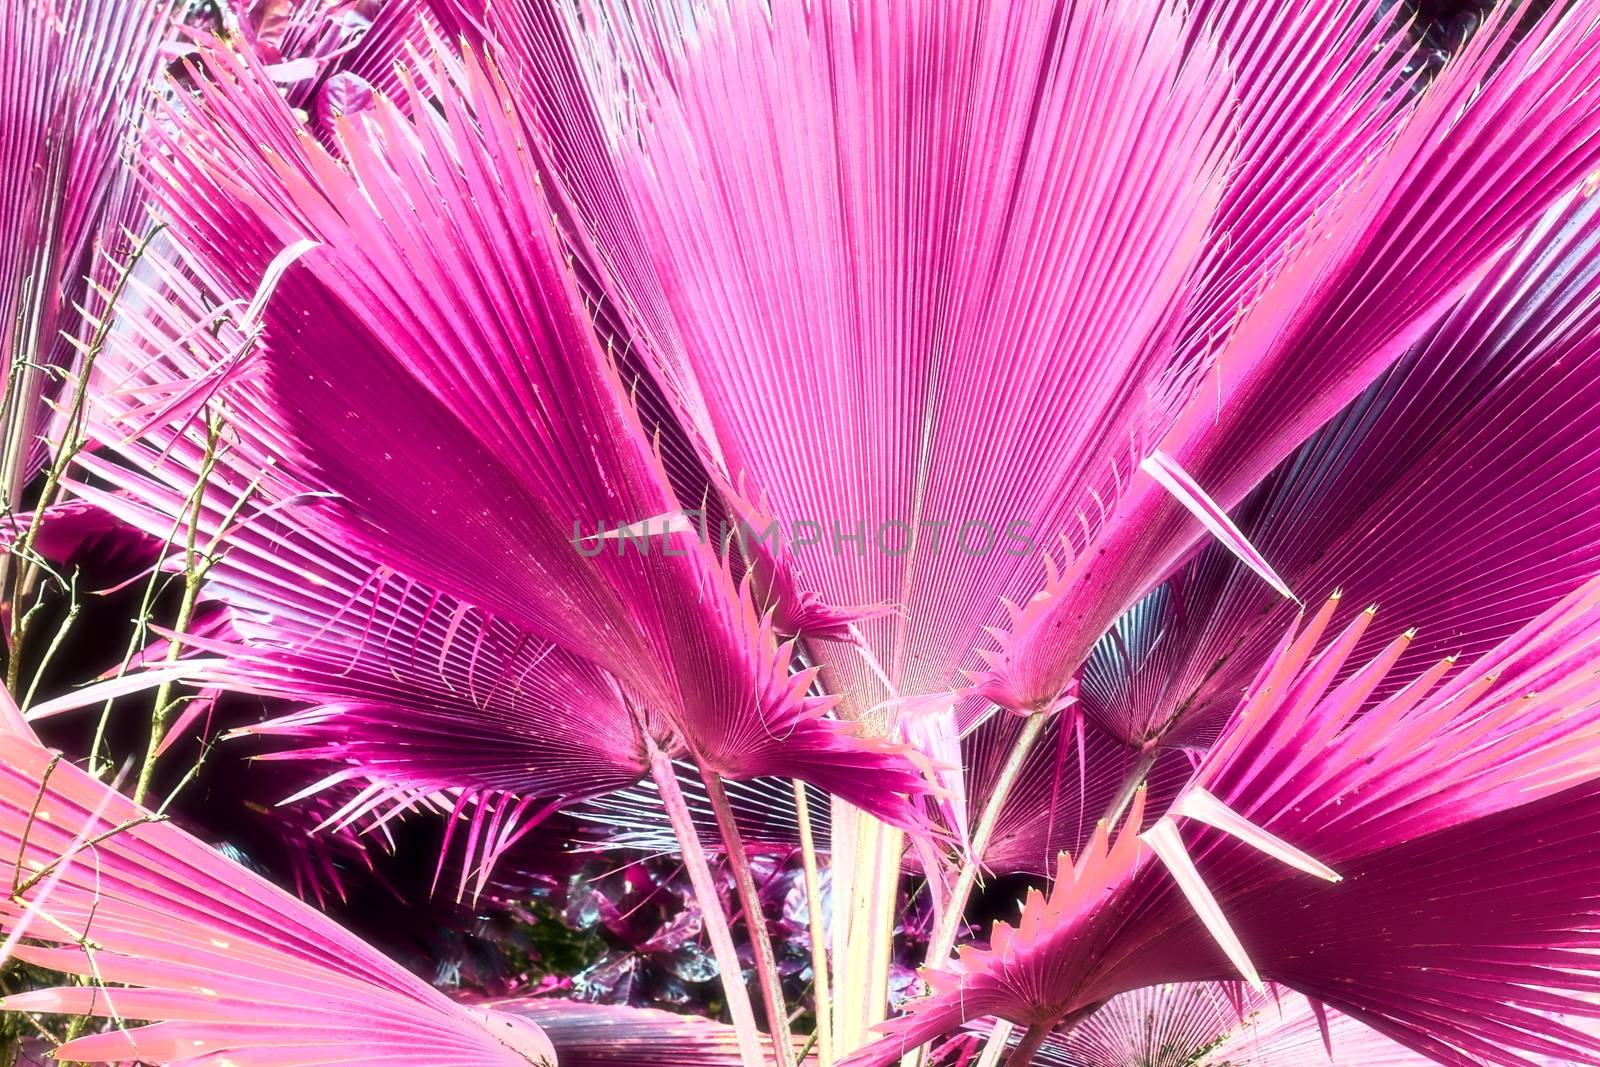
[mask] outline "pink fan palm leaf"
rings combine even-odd
[[[475,1012],[450,1001],[310,908],[48,753],[31,735],[8,727],[0,738],[0,874],[11,893],[0,906],[0,920],[10,927],[28,901],[29,884],[42,872],[66,870],[35,923],[17,956],[34,964],[92,978],[89,985],[13,995],[2,1002],[7,1010],[51,1011],[112,1017],[117,1028],[77,1039],[57,1050],[63,1059],[93,1062],[139,1061],[166,1064],[249,1064],[258,1067],[302,1067],[372,1061],[434,1067],[554,1067],[556,1053],[537,1025],[497,1012]],[[79,844],[72,831],[97,809],[107,829]]]
[[[126,248],[125,226],[143,227],[138,194],[125,165],[126,142],[135,129],[145,92],[160,68],[160,46],[173,25],[170,5],[160,0],[75,1],[61,4],[29,0],[7,5],[0,17],[0,161],[8,175],[0,201],[0,216],[7,220],[0,242],[0,359],[4,360],[3,455],[0,491],[8,508],[21,508],[23,488],[45,464],[48,403],[60,396],[90,338],[79,307],[88,300],[87,274],[104,284],[97,248]]]
[[[1320,600],[1338,588],[1355,605],[1377,602],[1420,630],[1409,659],[1425,667],[1431,654],[1480,654],[1580,583],[1600,565],[1596,525],[1600,523],[1600,438],[1591,432],[1600,386],[1594,353],[1600,341],[1593,258],[1600,231],[1600,201],[1576,194],[1566,199],[1391,371],[1268,478],[1241,509],[1241,526],[1297,591]],[[1184,571],[1111,642],[1103,640],[1080,688],[1086,713],[1132,744],[1191,737],[1197,721],[1226,713],[1289,616],[1231,561],[1212,549]],[[1385,637],[1373,633],[1353,659],[1376,650]],[[1403,667],[1390,676],[1391,686],[1408,679]]]
[[[1528,37],[1516,40],[1521,7],[1506,4],[1430,86],[1391,137],[1313,221],[1308,237],[1219,344],[1215,364],[1159,446],[1221,506],[1232,507],[1283,458],[1407,349],[1491,267],[1502,250],[1595,167],[1588,86],[1600,72],[1600,24],[1587,4],[1544,19]],[[1059,690],[1113,618],[1186,554],[1195,537],[1192,522],[1154,479],[1138,478],[1117,502],[1094,546],[1026,609],[984,686],[1001,703],[1031,706]],[[1546,109],[1556,100],[1571,101],[1574,109],[1557,118]],[[1529,131],[1512,141],[1503,135],[1512,126]]]
[[[186,643],[226,658],[205,681],[233,692],[280,698],[301,706],[280,719],[244,727],[250,732],[294,739],[283,757],[332,762],[323,786],[358,784],[359,801],[330,822],[424,804],[473,818],[465,841],[484,850],[477,869],[479,890],[493,871],[491,857],[514,840],[539,802],[580,799],[629,784],[649,772],[643,735],[615,681],[589,662],[518,627],[360,557],[331,537],[313,512],[318,494],[277,460],[285,444],[249,337],[250,308],[218,313],[229,306],[193,259],[162,243],[148,254],[128,286],[140,309],[123,320],[96,364],[89,431],[99,448],[81,460],[75,492],[160,546],[193,524],[201,547],[217,546],[202,594],[227,608],[232,636],[185,635]],[[234,421],[221,456],[214,455],[195,408],[220,404]]]
[[[686,533],[659,534],[648,551],[597,535],[681,511],[610,361],[594,340],[544,213],[534,174],[514,165],[521,131],[490,73],[470,58],[452,86],[445,66],[426,69],[445,103],[443,118],[423,107],[415,124],[386,100],[360,121],[340,120],[348,169],[298,133],[293,119],[244,58],[216,51],[197,105],[174,116],[186,138],[146,155],[178,230],[221,277],[264,266],[265,249],[311,236],[321,245],[286,276],[264,314],[271,341],[264,365],[287,463],[311,483],[339,494],[324,510],[328,535],[366,556],[593,662],[621,681],[632,699],[660,716],[706,768],[735,778],[780,770],[812,780],[897,820],[908,817],[901,794],[920,790],[920,776],[884,744],[849,737],[844,725],[823,718],[828,702],[806,696],[811,674],[789,672],[790,655],[709,545]],[[243,112],[275,147],[265,153],[231,131]],[[395,211],[413,198],[459,203],[461,214]],[[264,257],[251,269],[237,237],[214,227],[251,234]],[[866,789],[860,769],[879,771]]]
[[[1364,612],[1313,656],[1334,605],[1282,642],[1189,787],[1153,828],[1140,836],[1142,796],[1109,850],[1104,825],[1075,868],[1063,864],[1052,893],[1029,901],[1016,932],[1000,926],[989,950],[965,952],[957,974],[931,976],[937,995],[893,1026],[894,1036],[850,1062],[880,1063],[967,1018],[995,1014],[1032,1028],[1035,1044],[1057,1024],[1077,1022],[1118,993],[1162,982],[1224,979],[1238,973],[1285,983],[1443,1062],[1527,1063],[1522,1054],[1571,1050],[1582,1063],[1600,1061],[1600,1040],[1549,1015],[1591,1015],[1595,978],[1586,962],[1600,889],[1587,814],[1600,802],[1592,755],[1600,719],[1600,685],[1588,654],[1600,616],[1600,582],[1590,582],[1452,678],[1448,659],[1368,710],[1368,699],[1410,640],[1403,636],[1343,681],[1336,680],[1372,616]]]
[[[1600,564],[1600,440],[1592,414],[1600,399],[1593,256],[1600,229],[1599,202],[1577,193],[1566,198],[1392,369],[1270,476],[1236,512],[1240,526],[1293,588],[1319,598],[1341,588],[1349,604],[1379,603],[1420,630],[1411,653],[1388,677],[1392,690],[1444,653],[1480,654],[1586,579]],[[1204,750],[1295,610],[1222,546],[1212,546],[1136,605],[1099,641],[1084,668],[1077,692],[1087,753],[1081,782],[1077,737],[1055,732],[1037,747],[1016,784],[986,860],[994,870],[1046,870],[1055,851],[1076,851],[1097,819],[1146,774],[1159,795],[1171,801],[1173,780],[1187,777],[1189,759],[1168,749]],[[981,806],[1018,730],[1015,725],[991,719],[965,741],[974,805]],[[1373,630],[1351,661],[1375,653],[1387,636]]]
[[[1215,983],[1192,983],[1148,988],[1113,999],[1069,1033],[1051,1039],[1042,1046],[1035,1062],[1042,1067],[1295,1067],[1315,1063],[1338,1067],[1418,1067],[1433,1062],[1343,1015],[1320,1008],[1302,996],[1274,989],[1261,994]]]
[[[522,100],[546,101],[551,184],[565,192],[577,244],[683,412],[707,462],[756,534],[778,524],[780,575],[762,577],[764,593],[840,606],[893,604],[898,610],[856,622],[870,658],[853,645],[819,644],[814,651],[856,718],[888,698],[946,689],[1007,593],[1025,596],[1044,578],[1040,554],[1078,526],[1090,494],[1128,475],[1130,440],[1161,420],[1145,408],[1169,357],[1159,340],[1184,302],[1234,151],[1229,101],[1210,41],[1185,52],[1182,19],[1159,5],[823,6],[712,4],[681,12],[662,5],[601,5],[591,18],[524,5],[496,6],[487,17]],[[1137,234],[1125,243],[1098,240],[1104,233]],[[561,79],[575,67],[581,91]]]

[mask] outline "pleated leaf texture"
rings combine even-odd
[[[1338,600],[1287,632],[1193,778],[1164,815],[1143,831],[1143,794],[1116,831],[1102,824],[1076,861],[1064,855],[1049,893],[1031,892],[1017,925],[997,924],[987,949],[965,948],[953,970],[926,974],[936,994],[891,1024],[890,1036],[845,1063],[887,1063],[936,1034],[990,1015],[1046,1030],[1088,1017],[1112,997],[1165,981],[1277,981],[1443,1062],[1524,1063],[1517,1051],[1595,1059],[1600,1038],[1552,1015],[1594,1016],[1591,960],[1597,895],[1584,825],[1600,799],[1591,746],[1600,724],[1600,678],[1591,653],[1600,619],[1600,581],[1591,581],[1471,665],[1444,658],[1383,699],[1373,700],[1411,639],[1400,634],[1370,661],[1343,671],[1374,614],[1365,610],[1323,642]]]
[[[8,925],[32,912],[29,937],[41,945],[16,948],[17,958],[94,980],[93,984],[17,994],[0,1002],[7,1010],[81,1013],[115,1019],[117,1029],[62,1045],[55,1054],[64,1061],[200,1065],[390,1063],[552,1067],[556,1062],[622,1066],[640,1063],[643,1045],[670,1063],[716,1067],[740,1062],[730,1029],[704,1020],[563,1001],[525,999],[455,1003],[308,906],[118,794],[44,748],[22,723],[7,720],[0,732],[4,785],[0,787],[0,835],[7,859],[0,876],[24,890],[0,906]],[[129,1025],[129,1019],[160,1019],[149,1025]]]
[[[757,566],[757,579],[792,604],[895,605],[856,624],[870,657],[838,641],[815,645],[852,714],[886,699],[940,690],[978,670],[981,694],[1012,710],[1051,709],[1103,631],[1192,547],[1202,530],[1184,501],[1141,467],[1160,451],[1216,506],[1229,507],[1411,345],[1543,210],[1592,170],[1588,86],[1597,74],[1593,12],[1577,11],[1513,45],[1514,13],[1502,12],[1420,98],[1403,93],[1392,26],[1373,4],[1319,3],[1287,12],[1149,4],[837,5],[697,5],[493,5],[482,20],[517,99],[545,132],[548,177],[581,258],[689,424],[706,472],[754,527],[819,523],[827,536]],[[885,537],[887,552],[842,541],[858,524]],[[1532,108],[1540,113],[1538,137],[1502,138]],[[993,547],[959,540],[963,522],[996,531]],[[927,525],[907,546],[896,525]]]
[[[9,521],[46,471],[45,536],[4,534],[35,578],[5,582],[5,628],[91,538],[115,537],[133,561],[117,581],[183,585],[186,607],[101,687],[0,705],[0,956],[73,977],[0,999],[6,1011],[89,1017],[54,1053],[63,1061],[223,1067],[570,1065],[1241,1067],[1600,1064],[1600,173],[1600,0],[1496,4],[1438,72],[1420,64],[1403,6],[1379,0],[1262,4],[1207,0],[315,0],[226,7],[216,36],[152,0],[25,1],[0,13],[0,207],[0,337],[7,366],[0,476]],[[138,794],[187,747],[271,760],[284,835],[333,834],[310,896],[332,908],[410,820],[443,824],[431,881],[426,907],[501,908],[529,833],[572,815],[610,826],[610,856],[657,845],[683,859],[730,1023],[548,996],[453,996],[140,802],[53,731],[93,695],[194,695],[170,724],[158,705]],[[802,868],[806,913],[780,976],[749,852]],[[888,991],[924,890],[932,928],[920,986],[893,1012]],[[961,921],[991,875],[1026,881],[1014,919],[979,930]],[[810,1011],[783,1000],[802,965]]]
[[[425,60],[419,74],[440,91],[441,115],[407,75],[404,105],[381,98],[366,118],[336,121],[349,161],[341,162],[308,136],[253,60],[220,47],[206,55],[198,98],[171,109],[175,133],[147,140],[148,179],[180,239],[234,295],[252,293],[282,250],[312,242],[265,303],[261,407],[234,412],[232,426],[328,498],[299,518],[334,543],[429,590],[418,624],[416,598],[398,603],[374,580],[357,588],[345,614],[403,612],[400,644],[414,647],[434,620],[427,656],[445,662],[459,639],[475,663],[489,626],[569,652],[621,684],[566,677],[562,654],[532,669],[553,692],[570,687],[592,715],[628,724],[731,778],[779,772],[799,776],[892,820],[912,820],[903,795],[923,791],[919,772],[889,744],[824,715],[832,700],[808,694],[814,670],[790,671],[792,654],[714,544],[685,533],[667,550],[585,549],[581,539],[683,511],[614,363],[594,334],[559,245],[518,122],[492,72],[471,55],[458,67]],[[515,672],[514,664],[482,663],[492,683]],[[635,743],[632,762],[644,766],[643,745]]]
[[[0,491],[8,508],[22,508],[24,489],[51,457],[45,441],[51,401],[71,394],[64,386],[90,339],[81,311],[95,284],[107,283],[100,251],[126,254],[132,248],[125,229],[144,225],[137,186],[118,159],[138,118],[141,103],[160,67],[159,48],[173,26],[171,6],[163,1],[100,3],[90,0],[60,4],[27,1],[7,5],[0,17],[0,162],[7,174],[0,210],[6,221],[0,240],[0,353],[7,386],[0,412],[5,444],[0,447]]]

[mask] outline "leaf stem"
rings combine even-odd
[[[1106,825],[1108,833],[1114,831],[1118,822],[1126,812],[1133,798],[1145,781],[1156,760],[1157,749],[1153,745],[1141,753],[1118,793],[1108,807],[1102,820]]]
[[[1039,1049],[1051,1032],[1052,1027],[1045,1023],[1035,1023],[1028,1028],[1006,1062],[1006,1067],[1029,1067]]]
[[[773,1047],[773,1062],[781,1067],[792,1067],[793,1049],[784,995],[760,896],[738,828],[719,775],[702,763],[700,769],[733,873],[753,950]]]
[[[184,548],[183,591],[166,657],[168,664],[177,663],[183,651],[182,637],[192,621],[201,586],[213,560],[214,543],[203,552],[198,543],[208,482],[217,462],[222,430],[221,414],[213,412],[208,419],[205,451],[191,498],[187,502],[189,517]],[[175,681],[162,682],[155,695],[148,743],[132,798],[135,803],[142,803],[152,783],[156,764],[162,749],[170,715],[176,703],[172,697]]]
[[[958,934],[967,904],[977,879],[982,862],[1000,815],[1028,757],[1042,732],[1047,717],[1043,714],[1034,714],[1027,718],[997,778],[974,833],[969,854],[964,860],[948,904],[929,949],[926,965],[941,968],[948,960]]]
[[[1010,1038],[1016,1027],[1008,1020],[997,1018],[975,1067],[998,1067],[1001,1058],[1005,1052]]]
[[[64,640],[80,613],[81,606],[77,593],[77,574],[75,570],[68,586],[69,605],[66,615],[40,661],[19,707],[24,713],[31,706],[40,683]]]
[[[816,1028],[815,1037],[818,1055],[818,1067],[831,1067],[833,1062],[832,1013],[827,947],[827,935],[823,915],[819,867],[805,784],[795,779],[793,786],[795,794],[808,912],[808,922],[811,941]]]
[[[1001,813],[1028,757],[1043,731],[1047,715],[1036,713],[1028,716],[995,782],[972,837],[970,851],[963,861],[955,885],[937,926],[926,957],[926,966],[937,969],[945,966],[951,954],[986,852]],[[927,1063],[928,1046],[924,1045],[906,1059],[915,1067]]]
[[[743,1067],[763,1067],[760,1037],[738,955],[712,874],[689,809],[680,790],[671,759],[646,735],[652,775],[665,810],[678,840],[685,866],[700,905],[732,1021],[738,1039]]]

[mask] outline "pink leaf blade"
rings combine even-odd
[[[1265,990],[1262,980],[1240,940],[1229,923],[1215,897],[1196,867],[1173,822],[1169,819],[1162,819],[1141,835],[1141,839],[1161,860],[1202,922],[1243,978],[1258,992]]]
[[[8,730],[0,738],[0,832],[7,864],[44,865],[69,854],[74,828],[91,811],[112,828],[76,862],[55,867],[62,874],[48,903],[52,924],[33,928],[33,936],[62,945],[46,956],[31,948],[24,954],[75,973],[114,975],[150,990],[132,994],[137,1007],[172,1018],[147,1031],[86,1037],[65,1052],[79,1059],[123,1060],[133,1040],[139,1055],[162,1058],[164,1033],[192,1049],[235,1049],[263,1064],[300,1062],[293,1053],[274,1061],[273,1047],[313,1049],[335,1061],[356,1049],[395,1063],[420,1062],[410,1050],[427,1046],[432,1064],[456,1067],[511,1067],[532,1062],[424,984],[316,912],[64,762],[55,762],[33,737]],[[230,995],[258,1005],[254,1025],[209,1006]],[[92,920],[97,948],[92,959],[66,933]],[[115,1011],[116,990],[101,990],[99,1000],[88,1005],[98,1014]],[[9,929],[19,920],[17,905],[0,903],[0,920]],[[555,1056],[536,1027],[525,1023],[523,1037]],[[64,1003],[97,991],[66,989],[55,994]],[[8,883],[14,873],[0,865]]]
[[[1286,599],[1299,603],[1299,599],[1227,515],[1175,461],[1158,450],[1141,462],[1140,467],[1172,495],[1236,556]]]

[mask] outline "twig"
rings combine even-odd
[[[31,518],[13,555],[25,561],[32,558],[45,512],[54,503],[66,471],[87,443],[84,427],[88,406],[90,381],[95,364],[107,341],[116,318],[116,310],[134,270],[153,242],[165,230],[165,223],[156,225],[141,241],[121,271],[107,298],[106,308],[84,353],[62,437]],[[38,567],[26,563],[14,572],[11,594],[12,620],[10,651],[7,666],[7,685],[14,693],[19,686],[23,647],[28,624],[35,611],[25,608],[20,616],[16,614],[20,605],[27,600],[37,579]],[[9,470],[17,461],[18,443],[13,441],[7,451],[6,464]],[[8,382],[8,404],[16,399]]]
[[[67,613],[35,671],[27,691],[20,705],[20,710],[25,711],[31,706],[39,685],[49,666],[79,614],[81,609],[77,588],[77,571],[75,570],[67,587],[69,602]]]
[[[220,412],[213,409],[207,421],[205,450],[191,497],[186,503],[189,510],[189,520],[184,549],[183,591],[166,657],[167,664],[179,661],[183,649],[182,636],[191,623],[201,586],[214,558],[211,552],[214,542],[203,555],[197,547],[208,481],[217,461],[222,425]],[[176,680],[162,682],[155,695],[149,739],[133,795],[134,803],[142,803],[152,782],[173,707],[172,693]]]

